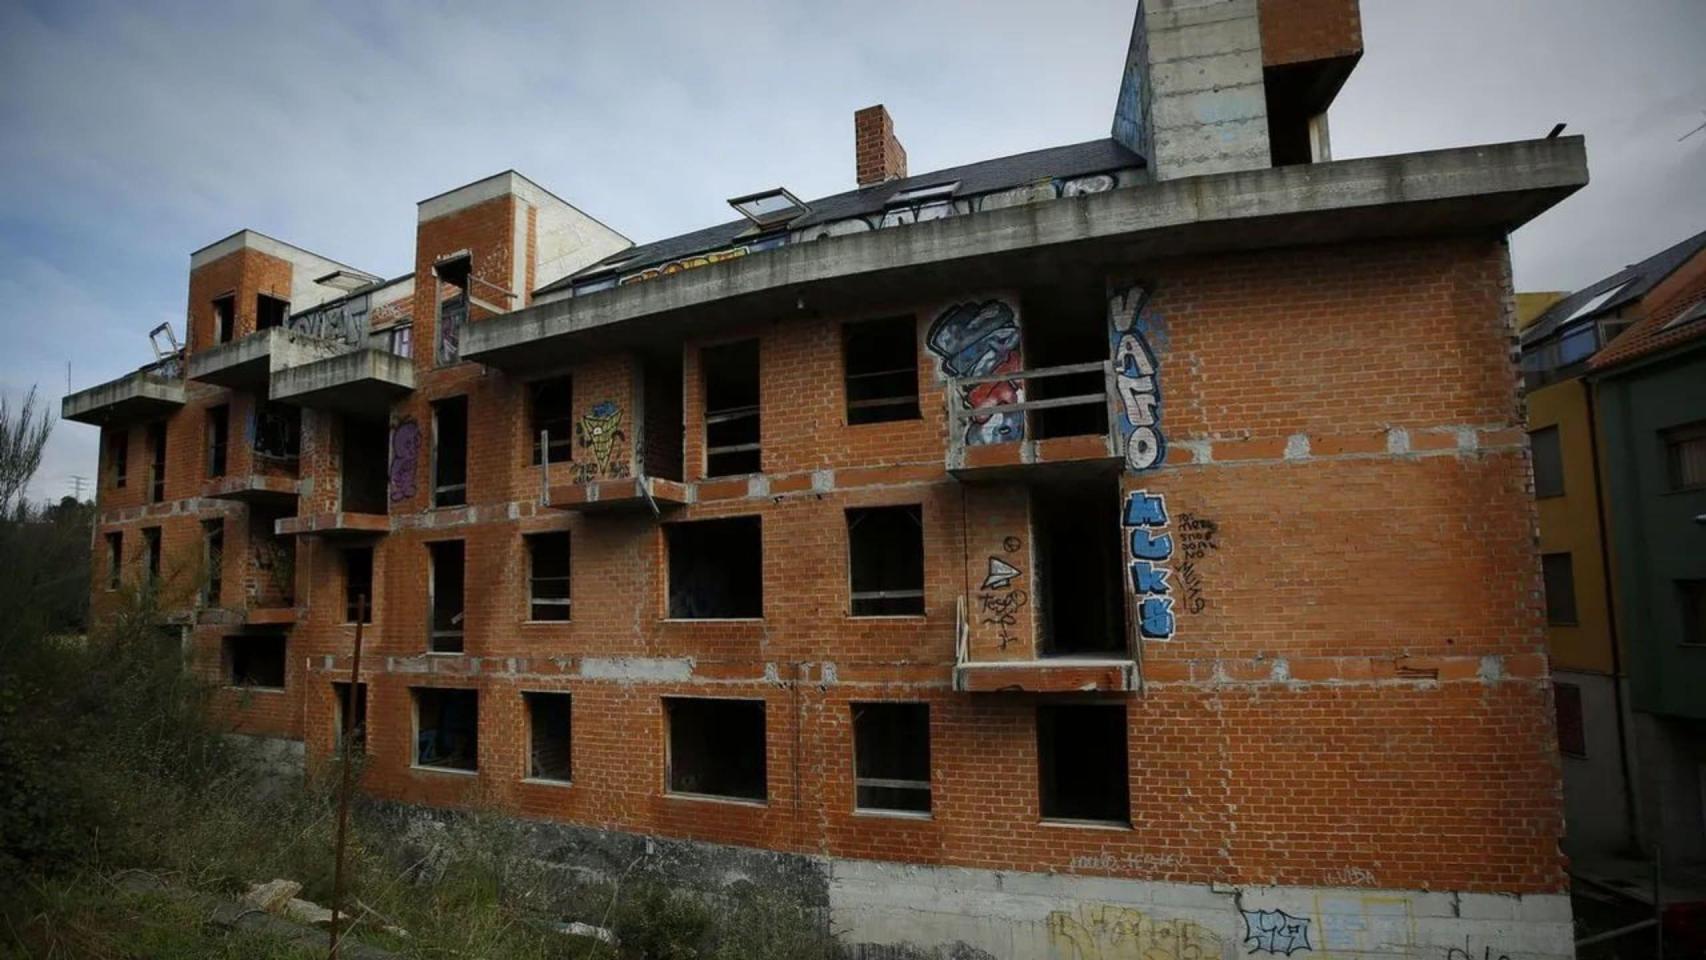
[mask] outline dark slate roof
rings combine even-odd
[[[1048,178],[1067,178],[1146,166],[1143,158],[1113,140],[1106,138],[1072,145],[1044,149],[915,175],[810,201],[808,213],[788,225],[789,230],[882,212],[891,196],[903,190],[959,180],[956,199],[1008,189]],[[538,289],[537,294],[566,288],[578,279],[620,261],[623,272],[664,263],[696,253],[708,252],[729,246],[752,229],[751,222],[743,218],[666,239],[630,247],[580,271]]]
[[[1706,230],[1637,263],[1632,265],[1568,296],[1551,306],[1521,334],[1521,343],[1526,346],[1547,338],[1553,334],[1580,309],[1610,291],[1617,291],[1589,313],[1575,319],[1581,321],[1612,311],[1642,298],[1655,286],[1706,248]]]

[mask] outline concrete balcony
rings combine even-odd
[[[236,340],[199,350],[188,357],[188,375],[190,379],[235,389],[261,393],[273,375],[279,371],[349,351],[348,344],[303,335],[281,327],[273,327]]]
[[[1119,422],[1116,381],[1112,362],[1100,361],[994,375],[948,379],[946,392],[949,406],[949,437],[946,468],[961,480],[1037,480],[1062,476],[1118,472],[1123,458],[1118,437],[1108,424]],[[1048,392],[1044,399],[1027,399]]]
[[[96,425],[120,425],[157,419],[176,411],[186,403],[185,383],[181,378],[164,376],[154,367],[149,367],[108,382],[66,396],[62,402],[62,417],[67,420]]]
[[[553,485],[548,488],[547,499],[549,507],[586,513],[640,510],[656,512],[681,506],[688,502],[688,490],[684,484],[662,478],[639,477],[627,479]]]
[[[274,522],[274,533],[278,536],[320,536],[332,539],[358,539],[384,536],[390,532],[390,520],[389,515],[338,511],[317,514],[303,515],[281,518]]]
[[[954,689],[961,692],[1084,693],[1124,692],[1138,689],[1139,674],[1136,661],[1128,659],[1062,657],[1042,659],[956,663],[953,676]]]
[[[297,478],[272,474],[241,474],[211,478],[203,483],[201,495],[206,498],[231,500],[248,503],[261,503],[283,505],[294,504],[300,492],[300,482]]]
[[[410,358],[374,348],[360,348],[349,352],[323,357],[273,371],[268,394],[271,400],[371,417],[388,416],[392,404],[413,391],[415,382],[413,362]]]

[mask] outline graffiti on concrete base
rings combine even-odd
[[[1164,496],[1139,490],[1129,494],[1125,505],[1123,521],[1128,541],[1130,583],[1137,602],[1139,635],[1145,639],[1170,640],[1174,636],[1175,623],[1169,561],[1173,554],[1173,537],[1167,532],[1168,519]]]
[[[592,452],[593,462],[578,462],[573,465],[574,479],[577,483],[589,482],[600,479],[625,479],[630,473],[626,463],[612,461],[617,442],[627,439],[622,427],[623,411],[614,401],[605,400],[598,403],[574,425],[578,446]]]
[[[1243,943],[1250,948],[1249,953],[1261,952],[1288,955],[1299,950],[1312,950],[1308,935],[1309,919],[1295,917],[1282,910],[1242,910],[1246,933]]]
[[[1224,956],[1223,939],[1212,930],[1192,921],[1177,919],[1156,919],[1129,907],[1110,904],[1084,904],[1075,911],[1056,911],[1049,914],[1047,924],[1051,955],[1066,960],[1211,960]]]
[[[1151,319],[1144,315],[1150,292],[1140,285],[1114,291],[1108,299],[1109,334],[1119,405],[1115,426],[1127,469],[1134,472],[1152,469],[1165,461],[1165,441],[1161,424],[1162,399],[1158,362],[1149,341]]]
[[[1472,953],[1468,949],[1454,947],[1449,948],[1446,954],[1446,960],[1511,960],[1510,955],[1489,946],[1484,948],[1480,954]]]
[[[980,623],[997,628],[1000,648],[1004,650],[1016,639],[1012,629],[1018,624],[1020,611],[1028,604],[1028,592],[1014,586],[1014,581],[1023,575],[1017,564],[1022,542],[1017,536],[1008,536],[1003,539],[1003,556],[990,555],[987,559],[987,571],[976,598]]]

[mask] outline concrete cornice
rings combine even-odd
[[[791,245],[601,292],[545,303],[468,326],[461,349],[463,358],[515,368],[547,361],[589,333],[645,327],[651,335],[679,316],[712,321],[724,310],[746,314],[790,309],[806,294],[824,302],[866,288],[912,281],[946,283],[1008,273],[1035,264],[1036,258],[1069,251],[1079,261],[1127,262],[1155,256],[1306,245],[1365,238],[1504,232],[1523,224],[1588,182],[1585,148],[1581,137],[1564,137],[1193,177]]]

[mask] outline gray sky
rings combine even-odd
[[[118,376],[151,358],[146,331],[165,320],[183,332],[189,251],[246,226],[387,277],[411,269],[416,201],[512,166],[640,243],[728,219],[725,198],[780,184],[807,198],[853,185],[851,112],[875,101],[888,104],[914,172],[1107,135],[1135,0],[951,0],[723,0],[717,3],[362,3],[10,2],[0,6],[0,384],[13,399],[35,382],[57,415],[69,361],[76,390]],[[1685,0],[1362,0],[1366,53],[1330,114],[1336,158],[1540,137],[1558,120],[1587,136],[1592,185],[1514,236],[1518,289],[1574,289],[1706,227],[1706,132],[1676,141],[1706,119],[1706,1]],[[56,497],[70,490],[70,474],[95,475],[97,430],[61,421],[31,495]]]

